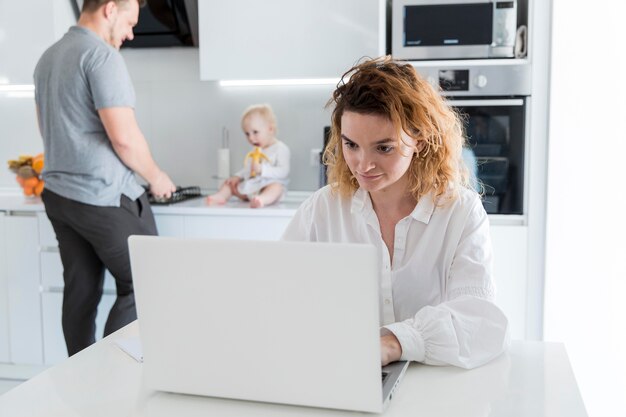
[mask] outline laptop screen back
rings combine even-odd
[[[144,358],[144,376],[147,384],[154,389],[191,394],[342,409],[378,412],[382,410],[378,304],[378,258],[374,246],[353,244],[184,239],[142,236],[134,236],[129,239],[130,253]]]

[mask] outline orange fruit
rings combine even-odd
[[[34,191],[34,188],[32,187],[24,187],[23,190],[24,195],[29,196],[33,195]]]
[[[40,196],[44,188],[44,180],[40,181],[39,182],[34,188],[34,193],[36,196]]]
[[[35,156],[32,161],[32,169],[38,174],[40,174],[44,166],[44,161],[43,154],[38,154],[40,155]]]
[[[26,179],[25,179],[22,185],[25,189],[28,188],[34,188],[40,182],[38,178],[36,177],[31,177]]]
[[[16,175],[16,180],[20,186],[23,186],[24,180],[25,179],[18,175]]]

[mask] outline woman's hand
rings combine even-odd
[[[402,353],[402,349],[400,343],[396,337],[393,333],[390,332],[380,337],[381,347],[381,367],[393,362],[400,360]]]

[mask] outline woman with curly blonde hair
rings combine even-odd
[[[479,196],[468,184],[468,174],[462,161],[463,129],[458,117],[435,90],[409,65],[386,57],[366,61],[352,68],[344,74],[329,103],[334,103],[330,141],[324,153],[330,184],[316,192],[302,204],[282,238],[287,240],[364,243],[376,246],[380,255],[381,274],[380,283],[381,365],[401,359],[436,365],[453,365],[465,368],[480,366],[502,353],[508,344],[508,322],[504,314],[494,303],[494,288],[491,275],[492,255],[488,219]]]

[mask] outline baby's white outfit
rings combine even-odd
[[[234,174],[243,179],[238,186],[238,192],[246,196],[251,199],[258,195],[263,188],[272,183],[280,183],[286,189],[290,167],[290,149],[282,142],[277,140],[273,145],[261,150],[270,161],[263,159],[261,162],[261,173],[254,177],[250,177],[252,160],[248,157],[244,164],[244,168]]]

